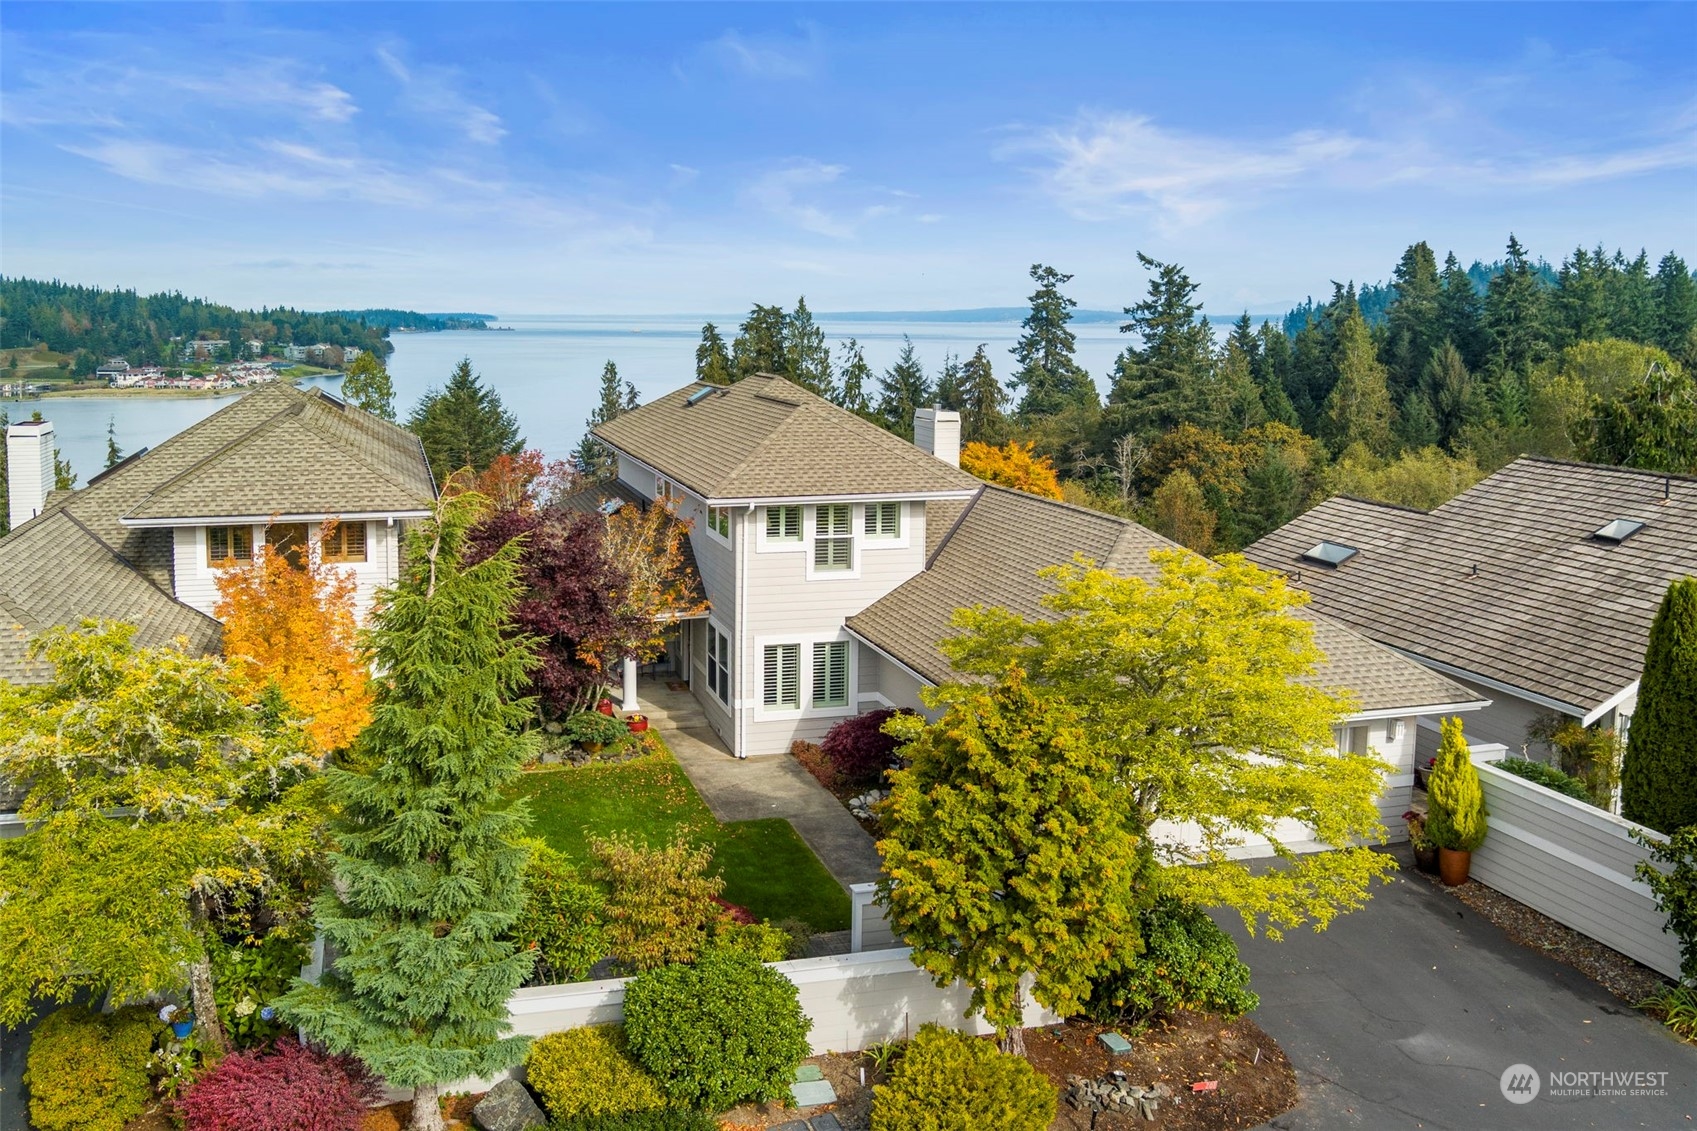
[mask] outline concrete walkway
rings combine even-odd
[[[788,755],[769,755],[740,760],[731,755],[705,721],[688,691],[676,691],[646,679],[639,687],[639,701],[716,818],[723,822],[777,817],[786,819],[842,886],[877,880],[882,865],[872,839],[835,797]]]
[[[1690,1127],[1697,1110],[1697,1050],[1680,1043],[1664,1029],[1574,970],[1510,941],[1500,930],[1411,871],[1406,848],[1401,850],[1405,871],[1390,885],[1377,887],[1365,909],[1339,918],[1325,933],[1289,932],[1281,943],[1247,938],[1236,914],[1219,915],[1220,922],[1236,937],[1262,1003],[1252,1018],[1280,1043],[1295,1067],[1304,1097],[1299,1107],[1266,1125],[1279,1131],[1332,1131],[1336,1129],[1525,1129]],[[1550,1072],[1662,1072],[1663,1095],[1552,1095]],[[1510,1104],[1501,1088],[1503,1072],[1516,1064],[1531,1066],[1542,1089],[1529,1103]]]

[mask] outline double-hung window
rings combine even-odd
[[[208,565],[214,568],[226,568],[251,561],[253,554],[253,535],[251,525],[207,527]]]
[[[766,707],[781,709],[800,709],[800,644],[781,644],[764,646],[764,679],[763,702]]]
[[[709,688],[715,696],[728,705],[730,700],[730,650],[728,637],[709,622],[707,629],[707,679]]]
[[[766,541],[771,542],[800,542],[802,538],[802,515],[800,505],[768,506],[765,511],[766,521]]]
[[[707,506],[707,524],[709,529],[728,540],[730,536],[730,509],[721,507]]]
[[[847,706],[848,702],[849,641],[815,642],[812,647],[813,682],[811,700],[815,708]]]
[[[866,503],[864,514],[864,532],[867,538],[895,539],[900,537],[901,504],[897,502]]]
[[[814,553],[814,566],[816,570],[849,570],[853,568],[852,507],[846,503],[816,506]]]

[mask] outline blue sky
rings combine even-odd
[[[814,309],[908,309],[1020,304],[1033,261],[1074,273],[1072,291],[1085,307],[1120,307],[1143,291],[1136,250],[1187,265],[1212,311],[1274,311],[1341,278],[1384,279],[1405,245],[1420,238],[1467,259],[1497,256],[1510,230],[1552,261],[1579,243],[1697,254],[1697,5],[814,5],[80,5],[7,2],[0,22],[0,272],[182,291],[238,303],[577,313],[731,311],[806,294]]]

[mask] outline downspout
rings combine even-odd
[[[753,529],[754,504],[748,504],[739,537],[736,559],[738,597],[734,630],[736,634],[738,657],[743,656],[745,649],[746,598],[748,589],[747,566],[747,542]],[[742,694],[752,662],[752,647],[747,649],[746,663],[739,663],[737,685],[739,703],[734,712],[736,722],[733,746],[734,752],[739,759],[747,759],[747,728],[753,723],[750,718],[745,724],[744,711],[752,712],[751,696]]]

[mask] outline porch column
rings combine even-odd
[[[620,709],[626,712],[634,712],[639,710],[637,695],[637,661],[633,658],[626,658],[623,662],[623,700]]]

